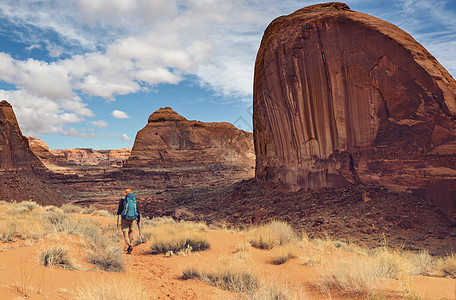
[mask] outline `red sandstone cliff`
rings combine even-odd
[[[0,102],[0,171],[23,171],[37,173],[43,173],[46,169],[43,165],[30,149],[27,138],[23,136],[16,119],[12,106],[6,101],[4,100]]]
[[[350,183],[379,184],[395,190],[407,190],[427,195],[435,204],[450,210],[456,210],[456,82],[431,54],[408,34],[392,24],[371,16],[350,10],[344,3],[326,3],[307,7],[273,21],[265,31],[256,60],[254,79],[254,134],[256,158],[256,178],[262,181],[282,182],[294,189],[343,186]]]
[[[109,150],[94,150],[90,148],[63,149],[59,150],[50,150],[48,145],[43,141],[39,139],[31,137],[28,137],[29,144],[31,149],[35,154],[47,167],[60,166],[79,165],[83,166],[92,165],[94,166],[99,165],[122,166],[131,154],[131,148],[124,148]]]
[[[126,164],[126,168],[152,168],[199,169],[203,170],[218,166],[234,171],[237,178],[247,178],[253,176],[254,154],[252,134],[238,129],[232,124],[223,122],[217,123],[208,123],[196,121],[190,121],[178,114],[167,106],[158,110],[149,117],[148,124],[137,133],[131,155]]]

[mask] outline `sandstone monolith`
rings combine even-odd
[[[383,185],[391,190],[406,191],[426,196],[437,205],[450,211],[456,208],[456,82],[431,54],[408,34],[394,25],[369,15],[353,11],[345,4],[334,2],[306,7],[286,16],[278,17],[266,29],[256,58],[254,78],[254,136],[256,159],[256,179],[266,182],[282,182],[292,189],[334,187],[357,183]]]

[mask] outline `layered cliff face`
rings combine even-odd
[[[30,149],[27,138],[23,136],[16,119],[12,106],[6,101],[4,100],[0,102],[0,171],[21,171],[37,173],[45,172],[46,168],[33,153]]]
[[[303,8],[290,15],[277,18],[266,28],[256,60],[254,84],[254,127],[256,160],[256,179],[286,183],[293,189],[343,186],[351,183],[380,184],[394,190],[406,190],[426,195],[438,205],[450,210],[456,209],[456,82],[431,54],[408,34],[392,24],[362,13],[352,11],[344,3],[326,3]]]
[[[126,168],[153,169],[159,168],[192,169],[208,170],[214,167],[222,172],[224,168],[235,172],[234,177],[244,178],[253,177],[254,155],[253,138],[252,134],[238,129],[230,123],[208,123],[197,121],[190,121],[178,114],[167,106],[158,110],[149,117],[148,124],[137,133],[131,155],[126,164]]]
[[[31,150],[41,161],[45,166],[54,171],[59,171],[54,166],[60,166],[67,167],[72,165],[89,166],[99,166],[97,165],[106,166],[106,165],[113,166],[122,166],[131,154],[131,148],[124,148],[109,150],[94,150],[90,148],[61,149],[57,150],[51,150],[45,142],[39,139],[31,137],[27,137]]]

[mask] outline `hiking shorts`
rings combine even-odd
[[[129,231],[129,232],[133,230],[133,223],[134,219],[127,219],[121,218],[121,230],[124,231]]]

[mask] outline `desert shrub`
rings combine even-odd
[[[256,274],[252,269],[248,268],[245,262],[228,257],[225,257],[212,266],[210,270],[207,268],[189,267],[183,270],[182,279],[186,280],[195,278],[200,280],[205,283],[220,288],[230,291],[240,293],[247,293],[258,288],[258,280]]]
[[[435,268],[435,259],[430,255],[428,251],[424,250],[417,253],[410,253],[406,256],[409,260],[412,267],[412,269],[408,273],[411,275],[421,275],[428,276],[432,273]]]
[[[129,300],[144,299],[148,298],[144,294],[141,286],[138,281],[131,279],[111,279],[108,281],[98,281],[91,284],[86,284],[77,288],[77,294],[75,298],[79,300],[104,300],[108,299],[117,300]]]
[[[386,246],[377,250],[373,256],[373,258],[377,261],[379,270],[384,277],[395,279],[400,279],[403,274],[407,274],[411,273],[412,268],[410,260],[406,257],[400,249],[395,249],[389,248]]]
[[[102,270],[110,272],[121,272],[125,271],[125,261],[123,253],[122,248],[115,244],[110,244],[103,248],[96,247],[92,247],[92,249],[87,252],[87,261]]]
[[[104,217],[113,217],[113,215],[106,210],[98,210],[96,211],[92,214]]]
[[[39,205],[35,202],[31,201],[22,201],[24,202],[20,202],[19,205],[21,207],[23,207],[31,211],[32,210],[41,206]]]
[[[86,207],[82,209],[81,213],[86,214],[92,214],[98,210],[95,207],[91,206],[87,207]]]
[[[456,255],[455,253],[451,253],[451,254],[445,257],[441,258],[437,261],[437,266],[436,268],[438,273],[444,276],[449,276],[455,278],[456,278]]]
[[[150,228],[150,248],[152,253],[155,254],[161,253],[165,254],[171,251],[174,253],[178,253],[180,251],[191,248],[192,251],[203,251],[210,248],[210,245],[204,233],[194,227],[184,224],[161,224],[154,227]]]
[[[16,212],[12,213],[9,210],[0,216],[0,241],[12,241],[13,237],[16,237],[22,239],[27,239],[31,238],[36,239],[45,234],[45,230],[43,224],[41,216],[33,214],[29,214],[29,210],[25,208],[28,212],[24,214],[25,213],[18,213],[17,207],[11,208]]]
[[[283,264],[284,263],[293,258],[297,258],[298,257],[299,251],[297,244],[291,243],[287,244],[279,247],[273,257],[273,263],[277,265]]]
[[[6,215],[18,217],[22,215],[30,214],[30,210],[27,207],[18,205],[16,204],[12,204],[7,210],[5,213]]]
[[[347,295],[362,297],[372,297],[377,293],[386,289],[386,278],[384,273],[377,260],[369,258],[361,258],[348,261],[342,261],[338,262],[333,270],[329,272],[321,272],[320,270],[322,281],[317,284],[323,292],[329,293],[331,289],[336,289]]]
[[[242,298],[252,300],[300,300],[305,299],[305,298],[301,291],[296,290],[289,288],[287,284],[283,284],[276,280],[271,280],[267,282],[260,282],[258,288],[252,291],[242,293]]]
[[[67,269],[72,270],[76,269],[75,265],[73,261],[70,257],[67,249],[63,247],[57,246],[53,246],[51,247],[42,249],[39,255],[39,261],[43,263],[47,267],[52,266],[56,266],[63,269]]]
[[[237,245],[234,250],[233,253],[242,253],[250,251],[251,247],[251,244],[249,243],[242,243],[238,245]]]
[[[265,249],[272,249],[276,245],[283,245],[287,243],[293,242],[297,240],[296,234],[289,224],[279,221],[274,221],[262,226],[253,228],[247,232],[247,237],[248,241],[256,248]]]
[[[56,212],[49,212],[43,216],[44,218],[44,224],[47,231],[52,232],[63,232],[74,233],[77,229],[78,225],[78,221],[71,215],[58,211]]]
[[[83,208],[79,206],[72,204],[68,203],[61,206],[61,209],[66,213],[81,213],[83,210]]]
[[[53,205],[47,205],[49,206],[45,206],[44,209],[45,212],[50,212],[63,213],[63,210],[60,208]]]

